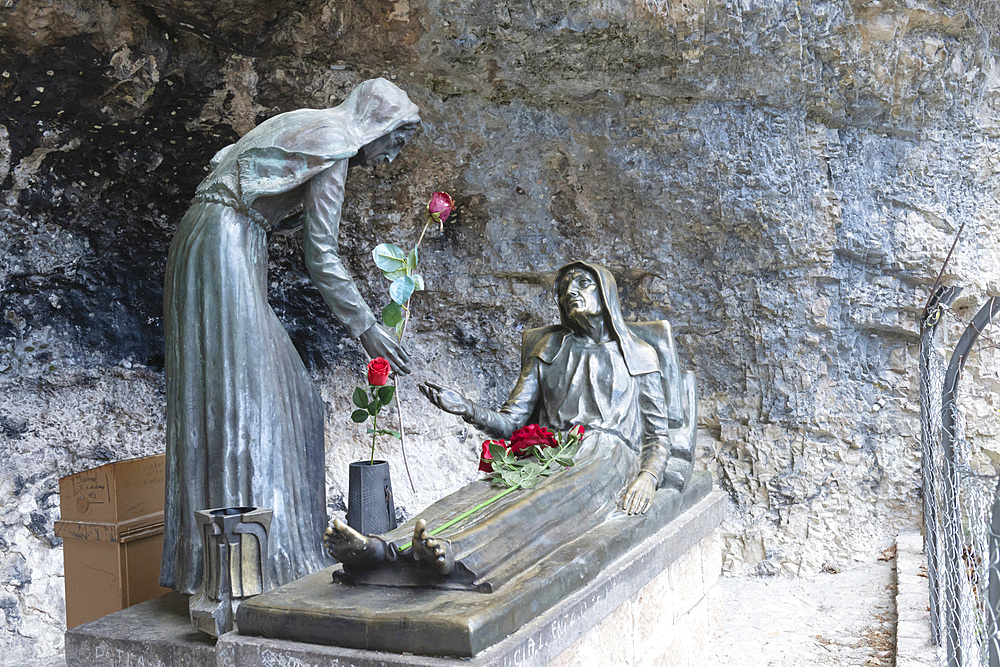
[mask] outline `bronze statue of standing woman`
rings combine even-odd
[[[167,396],[166,493],[164,544],[160,583],[183,593],[192,594],[202,579],[201,542],[193,511],[221,507],[257,506],[273,509],[268,559],[271,581],[280,585],[328,565],[321,538],[326,522],[323,403],[289,337],[267,301],[267,246],[269,235],[287,215],[301,207],[305,260],[313,282],[336,317],[372,356],[386,357],[397,371],[407,372],[408,355],[379,325],[338,256],[338,233],[348,166],[392,160],[419,124],[418,109],[398,87],[382,78],[362,82],[339,107],[327,109],[300,109],[271,118],[216,155],[174,237],[168,257],[164,295]]]

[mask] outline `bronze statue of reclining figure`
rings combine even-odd
[[[428,382],[420,387],[431,402],[496,438],[507,438],[517,429],[532,422],[559,432],[581,424],[587,431],[573,466],[545,479],[534,488],[518,490],[435,537],[427,532],[495,494],[496,490],[488,481],[475,482],[429,506],[417,519],[381,536],[364,536],[336,519],[323,537],[331,555],[343,563],[345,581],[493,591],[561,546],[585,536],[591,529],[615,515],[631,515],[629,521],[642,521],[658,487],[679,493],[691,477],[695,444],[696,412],[693,373],[681,374],[668,322],[624,323],[614,276],[605,268],[575,261],[558,270],[555,288],[562,324],[525,331],[522,341],[522,371],[505,405],[497,412],[477,404],[458,392]],[[610,551],[617,554],[631,548],[632,543]]]

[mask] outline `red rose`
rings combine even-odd
[[[444,223],[455,207],[455,203],[451,196],[445,192],[437,192],[433,194],[427,206],[428,212],[434,219],[440,223]]]
[[[382,386],[386,384],[391,370],[389,362],[385,359],[381,357],[377,357],[369,362],[367,367],[368,381],[371,386]]]
[[[507,447],[506,442],[501,440],[487,440],[482,443],[482,451],[480,460],[479,471],[488,473],[492,473],[493,469],[490,462],[493,458],[488,447],[493,444]]]
[[[576,425],[570,430],[572,431],[576,431],[577,435],[582,438],[583,437],[585,433],[585,429],[584,425]]]
[[[530,424],[516,431],[511,435],[509,449],[518,456],[526,456],[529,448],[533,446],[557,446],[557,442],[555,436],[547,429],[536,424]]]

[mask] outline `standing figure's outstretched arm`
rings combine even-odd
[[[407,374],[409,358],[402,345],[378,326],[375,316],[360,294],[353,280],[340,259],[338,236],[348,163],[346,159],[334,163],[331,167],[312,178],[305,186],[303,227],[305,259],[312,280],[338,320],[342,322],[352,337],[359,339],[371,357],[384,356],[398,372]]]

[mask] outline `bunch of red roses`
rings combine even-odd
[[[503,440],[488,440],[484,442],[479,470],[489,473],[492,481],[504,489],[487,500],[472,507],[441,525],[427,532],[431,535],[437,535],[521,488],[529,488],[537,484],[541,478],[573,465],[573,457],[579,449],[584,435],[584,426],[577,425],[564,432],[553,433],[537,424],[530,424],[512,433],[509,443]],[[412,542],[401,546],[400,550],[410,549]]]
[[[577,425],[564,432],[553,433],[547,429],[536,424],[529,424],[514,432],[508,440],[488,440],[483,442],[479,470],[488,473],[491,480],[500,486],[512,488],[529,488],[537,484],[541,477],[548,476],[561,469],[573,466],[573,459],[583,440],[585,429],[583,425]]]

